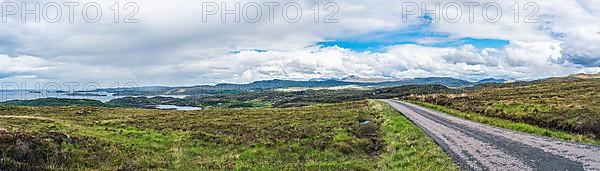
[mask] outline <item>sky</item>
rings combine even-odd
[[[313,78],[338,78],[352,75],[369,78],[453,77],[473,81],[488,78],[515,80],[527,80],[578,73],[596,73],[600,71],[600,0],[554,0],[528,1],[467,1],[463,0],[417,1],[392,0],[264,1],[131,0],[75,1],[3,1],[0,28],[0,83],[42,84],[76,82],[83,84],[94,82],[104,86],[134,82],[138,85],[194,85],[224,83],[246,83],[259,80],[279,79],[306,80]],[[436,13],[426,12],[435,8],[435,2],[441,4]],[[471,10],[464,3],[480,3]],[[79,3],[71,11],[64,5]],[[271,10],[266,4],[280,3]],[[40,2],[40,9],[36,13],[35,2]],[[226,13],[237,13],[240,18],[236,23],[236,15]],[[22,14],[27,10],[33,10],[32,14]],[[239,9],[234,8],[237,1],[240,5]],[[498,6],[485,6],[492,3]]]

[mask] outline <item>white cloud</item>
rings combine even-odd
[[[437,76],[449,76],[472,80],[476,80],[485,77],[531,79],[543,76],[554,76],[586,71],[584,68],[573,64],[565,65],[553,62],[560,56],[560,48],[556,43],[550,44],[543,42],[516,42],[503,49],[477,49],[469,45],[456,48],[440,48],[415,45],[399,45],[390,47],[384,52],[357,52],[347,49],[336,47],[319,48],[315,47],[291,51],[270,51],[266,52],[250,51],[243,51],[239,53],[212,59],[203,63],[194,63],[184,66],[184,68],[206,68],[212,66],[220,66],[209,72],[218,75],[235,75],[235,81],[242,82],[277,78],[296,79],[301,79],[331,77],[337,77],[347,75],[357,75],[363,77],[390,77],[403,78]],[[538,58],[527,58],[538,54]]]
[[[5,55],[0,55],[0,78],[3,75],[7,76],[25,74],[41,71],[48,70],[52,65],[46,60],[30,56],[24,56],[12,57]]]
[[[505,48],[506,59],[506,63],[511,66],[531,66],[535,67],[546,66],[552,63],[557,60],[561,57],[561,49],[558,42],[530,42],[518,41],[514,41]]]
[[[111,23],[112,17],[108,8],[113,2],[98,2],[105,8],[102,22],[95,24],[85,23],[79,18],[73,23],[64,22],[58,23],[23,23],[16,21],[0,24],[0,53],[10,56],[0,56],[0,77],[12,77],[29,75],[36,80],[57,81],[96,81],[100,82],[135,81],[144,84],[188,85],[219,82],[247,82],[255,80],[278,78],[305,79],[319,77],[338,77],[348,75],[356,75],[368,77],[403,77],[448,76],[470,79],[477,79],[485,77],[520,78],[528,79],[581,72],[597,72],[600,65],[600,23],[598,9],[600,5],[595,0],[562,0],[538,1],[540,23],[514,23],[513,15],[509,8],[514,1],[495,1],[503,7],[503,17],[498,23],[485,22],[478,11],[475,23],[468,23],[467,11],[463,8],[463,19],[458,23],[441,22],[430,25],[422,31],[447,33],[452,40],[465,37],[507,40],[511,43],[504,48],[478,49],[470,45],[455,47],[432,47],[417,45],[396,45],[388,47],[379,52],[360,52],[337,47],[315,47],[315,43],[325,40],[347,39],[357,35],[407,29],[420,24],[417,15],[407,23],[402,22],[402,1],[382,0],[374,2],[365,0],[337,1],[341,11],[335,16],[341,21],[336,24],[314,23],[312,13],[308,8],[314,1],[295,1],[304,6],[303,19],[297,23],[286,23],[281,17],[281,10],[276,11],[276,22],[242,23],[219,23],[220,16],[211,17],[209,23],[202,23],[201,7],[203,1],[177,1],[139,0],[140,12],[136,16],[141,22],[136,24]],[[418,40],[424,44],[436,43],[446,38],[424,38]],[[253,51],[249,49],[264,49],[268,52]],[[480,1],[481,5],[493,1]],[[238,1],[243,4],[250,1]],[[451,1],[439,1],[443,4]]]

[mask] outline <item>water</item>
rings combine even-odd
[[[148,98],[159,97],[166,97],[177,98],[182,99],[186,97],[188,97],[188,95],[156,95],[152,96],[143,96]],[[137,97],[141,97],[139,96],[134,96]]]
[[[87,92],[81,94],[94,94],[92,95],[67,95],[71,93],[63,92],[59,92],[47,91],[43,92],[27,91],[0,91],[0,102],[15,100],[32,100],[42,98],[53,98],[76,99],[84,99],[97,100],[105,103],[111,100],[119,98],[128,97],[132,96],[115,96],[111,93],[103,92]],[[157,105],[152,107],[159,109],[170,110],[202,110],[202,107],[183,106],[167,105]],[[157,95],[162,97],[183,98],[188,97],[185,95]],[[158,97],[156,96],[142,96],[149,98]],[[137,97],[143,97],[141,96],[134,96]]]
[[[130,96],[115,96],[111,93],[103,92],[86,92],[81,94],[89,93],[95,95],[67,95],[70,93],[64,92],[58,92],[48,91],[38,92],[23,90],[25,91],[0,91],[0,102],[15,100],[32,100],[42,98],[54,98],[77,99],[83,99],[98,100],[102,102],[107,102],[114,99],[126,97],[132,97]],[[161,95],[159,96],[166,97],[181,98],[185,98],[185,95]],[[144,96],[150,98],[158,96]],[[102,96],[96,96],[100,94]],[[140,96],[134,96],[137,97],[142,97]]]
[[[0,102],[15,100],[32,100],[42,98],[54,98],[77,99],[85,99],[98,100],[104,102],[109,101],[113,99],[121,98],[124,96],[113,96],[113,94],[104,92],[89,92],[89,94],[96,94],[94,95],[68,95],[69,93],[64,92],[42,91],[44,92],[24,91],[0,91]],[[95,96],[100,95],[102,96]]]
[[[169,110],[188,110],[186,111],[195,110],[202,110],[202,107],[198,107],[184,106],[168,105],[155,105],[157,106],[153,106],[158,109]]]

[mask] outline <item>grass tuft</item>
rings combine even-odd
[[[532,125],[525,123],[514,122],[509,120],[486,116],[474,113],[468,113],[438,105],[433,104],[419,101],[409,101],[412,103],[455,116],[478,122],[489,125],[507,129],[529,133],[568,141],[589,144],[600,145],[600,140],[594,139],[594,135],[575,134],[561,131],[553,130]]]

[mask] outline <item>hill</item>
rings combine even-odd
[[[473,82],[447,77],[433,77],[421,78],[384,80],[376,79],[360,78],[355,76],[350,78],[338,79],[313,79],[306,81],[280,80],[277,79],[273,80],[258,81],[246,84],[230,84],[202,85],[187,87],[144,87],[136,88],[114,89],[103,89],[97,90],[116,94],[119,95],[195,95],[218,94],[231,94],[248,92],[271,91],[276,89],[293,88],[306,88],[329,87],[356,86],[376,88],[412,85],[426,85],[437,84],[449,87],[457,87],[472,86],[481,83],[488,83],[505,82],[505,80],[491,79],[482,80],[482,82]],[[381,82],[369,82],[374,81],[383,81]]]
[[[152,98],[144,97],[127,97],[110,100],[111,101],[106,102],[106,105],[110,106],[123,107],[146,108],[153,108],[154,105],[165,105],[188,106],[198,106],[200,105],[196,103],[187,99],[183,99],[170,97],[164,97],[158,96],[156,97],[150,97]]]
[[[583,74],[578,74],[570,75],[569,77],[577,78],[586,79],[600,79],[600,73],[594,74],[585,74],[581,73]]]
[[[105,104],[100,101],[96,100],[82,99],[75,99],[53,98],[40,98],[42,99],[26,100],[17,100],[2,102],[0,102],[0,105],[21,106],[71,106],[75,105],[82,106],[98,106],[96,107],[106,106]]]
[[[464,94],[428,95],[408,97],[408,99],[418,100],[440,105],[466,112],[511,120],[517,122],[528,123],[542,127],[582,134],[589,134],[593,136],[597,139],[600,138],[600,80],[593,77],[583,76],[570,76],[566,77],[559,77],[527,82],[521,82],[505,84],[488,84],[480,85],[470,88],[465,88]]]
[[[25,106],[73,106],[71,105],[86,106],[121,107],[140,108],[152,108],[157,105],[196,106],[227,108],[249,108],[272,107],[296,107],[324,103],[334,103],[370,99],[383,99],[401,97],[413,94],[419,95],[423,94],[440,93],[456,93],[461,90],[451,89],[442,85],[410,85],[406,86],[390,87],[374,89],[338,89],[332,90],[328,89],[295,91],[265,91],[236,93],[194,96],[183,98],[163,97],[159,96],[153,97],[125,97],[111,100],[105,103],[96,100],[74,99],[48,98],[29,100],[18,100],[3,102],[0,105]]]
[[[423,94],[442,93],[457,93],[461,90],[452,89],[442,85],[406,85],[408,86],[389,87],[370,90],[347,89],[333,90],[324,90],[286,91],[273,91],[253,92],[234,94],[226,94],[202,96],[187,98],[190,100],[198,103],[203,106],[245,107],[258,107],[262,106],[283,107],[295,107],[321,103],[334,103],[358,100],[371,99],[383,99],[407,96],[413,94],[419,95]]]

